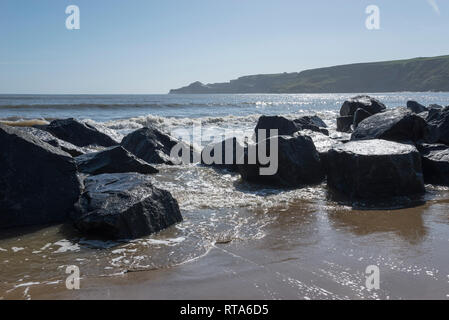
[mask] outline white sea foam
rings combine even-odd
[[[79,244],[75,243],[72,243],[71,241],[64,239],[54,243],[54,245],[57,245],[61,247],[54,252],[55,253],[64,253],[70,251],[79,251],[80,249],[80,248]]]
[[[152,245],[150,244],[157,245],[163,245],[172,246],[182,242],[185,241],[185,237],[177,237],[179,238],[167,239],[150,239],[146,240],[146,243]]]
[[[27,282],[29,283],[24,283],[16,285],[15,288],[26,287],[27,287],[40,284],[40,282]]]

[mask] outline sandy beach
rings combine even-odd
[[[107,276],[81,276],[81,289],[70,291],[65,288],[65,275],[54,276],[52,280],[61,283],[24,285],[11,290],[2,289],[0,296],[4,299],[229,299],[339,299],[446,299],[449,292],[449,269],[446,262],[448,258],[447,245],[449,192],[440,190],[432,195],[425,205],[410,209],[387,211],[356,211],[324,201],[295,201],[262,214],[272,216],[271,221],[263,228],[264,238],[257,240],[233,240],[229,243],[216,243],[202,256],[175,266],[155,270],[131,272],[123,275]],[[369,292],[365,286],[366,276],[365,272],[367,265],[379,265],[382,289]],[[134,253],[127,253],[128,258]]]

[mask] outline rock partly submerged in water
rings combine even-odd
[[[248,146],[245,150],[245,154],[243,164],[238,164],[238,169],[243,179],[250,182],[274,186],[295,187],[299,187],[321,183],[324,178],[324,170],[319,155],[311,138],[300,133],[297,133],[293,136],[284,136],[272,137],[257,144]],[[264,144],[267,150],[274,149],[270,152],[260,152],[264,155],[269,155],[268,159],[262,160],[258,155],[260,148],[264,149]],[[276,151],[276,140],[278,153]],[[250,160],[252,156],[253,161]]]
[[[110,239],[133,239],[146,236],[162,230],[182,221],[180,210],[177,202],[168,191],[162,190],[153,186],[149,177],[144,175],[133,173],[122,173],[120,174],[105,174],[89,177],[84,181],[85,190],[76,206],[76,210],[73,218],[75,225],[81,232]]]
[[[39,126],[39,129],[46,130],[59,139],[69,142],[79,147],[84,147],[92,145],[107,147],[118,145],[119,143],[110,136],[99,130],[92,125],[72,118],[67,119],[60,119],[52,121],[49,125]]]
[[[436,108],[430,109],[428,115],[426,119],[429,126],[430,134],[429,142],[436,143],[441,143],[449,145],[449,106],[441,109]]]
[[[293,120],[301,129],[302,130],[311,130],[316,132],[320,132],[327,135],[329,134],[327,129],[324,129],[328,127],[327,126],[323,120],[319,117],[315,115],[311,115],[313,116],[303,116]]]
[[[422,165],[424,176],[424,180],[426,183],[438,185],[449,186],[449,147],[445,145],[441,144],[422,144],[417,146],[422,156]]]
[[[261,116],[259,119],[255,129],[256,137],[256,142],[259,138],[258,134],[259,130],[266,130],[265,138],[270,138],[270,130],[274,129],[278,130],[278,135],[292,135],[296,132],[306,129],[322,133],[328,135],[328,131],[329,130],[325,129],[326,125],[319,117],[315,116],[304,116],[294,120],[290,120],[284,117],[280,116]]]
[[[342,132],[348,133],[352,132],[352,126],[354,122],[354,116],[350,115],[352,116],[343,116],[337,117],[337,131]]]
[[[375,139],[376,140],[353,141],[328,151],[328,175],[327,182],[330,189],[344,195],[350,199],[373,200],[395,199],[395,197],[420,195],[425,192],[421,161],[421,157],[415,146],[388,141]]]
[[[132,172],[144,174],[153,174],[158,172],[158,170],[150,165],[146,162],[138,158],[120,146],[115,146],[99,152],[86,154],[76,157],[75,159],[79,172],[94,175],[109,173],[121,173]]]
[[[151,164],[165,164],[170,165],[177,164],[181,162],[193,162],[196,157],[196,153],[191,146],[188,145],[155,128],[144,127],[133,132],[124,137],[120,145],[139,158]],[[173,149],[175,148],[180,149],[172,154]],[[181,152],[185,154],[180,155]]]
[[[220,169],[224,169],[233,172],[238,172],[237,161],[239,159],[241,159],[244,153],[244,147],[239,143],[235,137],[234,138],[230,138],[218,143],[208,145],[202,150],[201,155],[201,163],[205,165],[209,165]]]
[[[363,109],[360,108],[356,110],[356,111],[353,118],[353,124],[354,128],[357,128],[358,124],[362,121],[373,115],[369,113],[369,112]]]
[[[427,107],[426,107],[415,101],[411,100],[407,102],[407,108],[414,113],[418,114],[424,112],[428,111]]]
[[[382,112],[386,110],[386,106],[382,103],[376,99],[369,96],[364,95],[360,96],[356,96],[344,102],[340,110],[340,116],[353,116],[358,109],[362,109],[372,115]]]
[[[72,157],[68,154],[19,129],[0,125],[0,228],[4,228],[37,225],[64,222],[67,218],[81,192],[81,186],[77,174],[76,166]]]
[[[373,115],[359,123],[352,135],[351,140],[381,139],[399,142],[411,141],[415,142],[427,139],[429,130],[426,121],[406,108],[397,108]]]
[[[352,131],[353,127],[357,127],[360,122],[365,119],[372,115],[386,111],[386,106],[378,100],[365,95],[354,97],[344,102],[340,110],[340,115],[337,119],[337,131],[347,133]]]

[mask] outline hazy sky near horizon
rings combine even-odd
[[[178,0],[0,0],[0,93],[165,93],[172,88],[177,88],[198,80],[204,83],[223,82],[245,75],[267,73],[294,72],[312,68],[351,63],[377,61],[449,54],[449,0],[411,0],[403,1],[381,0]],[[366,30],[365,23],[367,16],[365,10],[368,5],[377,5],[380,9],[380,30]],[[73,4],[80,8],[80,30],[66,30],[66,6]]]

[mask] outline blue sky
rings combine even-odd
[[[0,0],[0,93],[166,93],[169,89],[183,86],[197,80],[207,83],[227,81],[243,75],[300,71],[307,69],[342,64],[449,54],[449,0],[434,0],[440,12],[430,5],[431,0],[314,0],[120,0]],[[365,8],[372,3],[380,8],[381,30],[370,31],[365,28]],[[72,4],[80,6],[81,29],[69,31],[65,26],[65,8]]]

